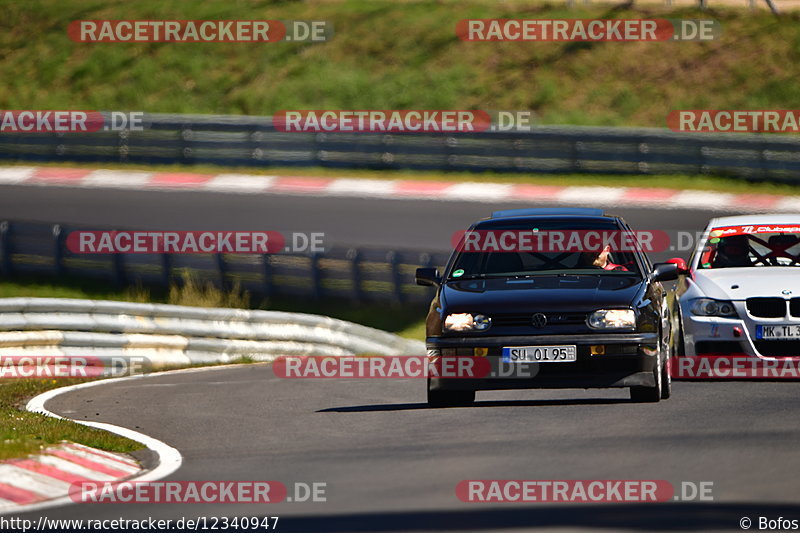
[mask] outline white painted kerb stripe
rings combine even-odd
[[[137,189],[148,184],[154,174],[155,173],[144,171],[96,170],[80,180],[80,186],[98,188],[108,188]]]
[[[202,188],[209,190],[225,192],[225,191],[238,192],[261,192],[267,190],[276,180],[276,176],[267,176],[240,174],[220,174],[203,184]]]
[[[0,184],[11,184],[20,183],[25,181],[32,177],[34,173],[37,169],[34,167],[11,167],[7,168],[0,168]]]
[[[464,183],[458,183],[444,189],[442,189],[442,198],[452,200],[489,201],[503,200],[512,196],[514,185],[509,184],[481,183],[468,182]]]
[[[332,181],[325,189],[325,193],[330,195],[359,196],[393,196],[395,189],[395,183],[390,180],[352,179],[343,178]]]

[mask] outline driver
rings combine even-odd
[[[716,253],[712,265],[713,268],[737,267],[743,267],[752,266],[752,262],[749,255],[749,245],[747,235],[732,235],[721,239],[717,246]]]
[[[581,254],[579,265],[583,267],[593,267],[600,268],[607,270],[627,271],[628,269],[624,266],[610,262],[609,257],[611,250],[610,245],[606,245],[600,253],[596,255],[591,252],[585,252]]]

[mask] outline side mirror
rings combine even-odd
[[[416,284],[424,286],[439,286],[441,282],[441,278],[438,269],[434,268],[429,268],[418,268],[416,271]]]
[[[681,258],[672,258],[667,261],[667,263],[674,264],[677,266],[679,275],[684,275],[689,274],[689,270],[685,261]]]
[[[659,282],[676,280],[679,275],[679,269],[677,265],[673,263],[668,262],[666,263],[657,263],[653,265],[653,270],[650,277],[651,281],[655,282]]]

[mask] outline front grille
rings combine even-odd
[[[492,326],[511,327],[528,327],[533,328],[532,323],[533,312],[528,314],[504,314],[492,315]],[[547,325],[569,325],[584,324],[587,317],[586,313],[544,313],[547,318]]]
[[[793,298],[790,302],[790,312],[791,316],[796,317],[800,317],[800,298]]]
[[[769,357],[793,357],[800,356],[800,340],[790,340],[762,341],[755,341],[755,348],[762,356]]]
[[[748,298],[746,301],[747,310],[750,315],[755,317],[770,318],[780,318],[786,316],[786,300],[779,298]]]
[[[700,341],[695,344],[695,350],[698,356],[705,355],[720,355],[739,354],[744,353],[740,341]]]

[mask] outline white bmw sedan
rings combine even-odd
[[[675,341],[674,354],[680,356],[748,356],[764,360],[800,356],[800,215],[790,214],[718,217],[710,221],[688,264],[681,259],[669,260],[677,264],[681,275],[676,288],[672,311],[673,328]]]

